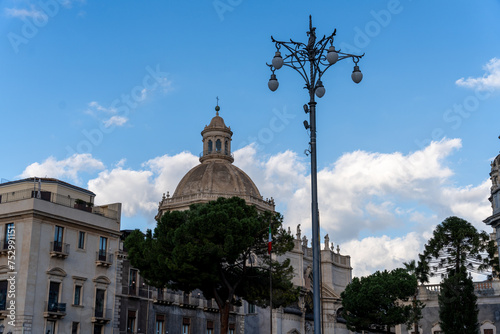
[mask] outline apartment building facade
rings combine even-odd
[[[48,178],[28,178],[0,184],[0,278],[0,331],[16,333],[73,334],[85,333],[106,334],[116,332],[118,307],[115,296],[116,284],[116,263],[115,254],[119,248],[121,204],[117,203],[94,207],[95,194],[90,191],[56,179]]]

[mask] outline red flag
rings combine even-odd
[[[271,254],[272,246],[272,240],[271,225],[269,227],[269,232],[268,247],[268,254]]]

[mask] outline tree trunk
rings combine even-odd
[[[221,327],[220,334],[226,334],[228,333],[229,317],[229,313],[231,305],[230,303],[226,302],[223,307],[219,307],[220,313],[220,325]]]

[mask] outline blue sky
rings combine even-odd
[[[9,0],[0,2],[0,103],[2,115],[1,179],[10,180],[31,176],[55,177],[95,191],[98,203],[123,202],[122,228],[153,228],[155,210],[163,192],[173,192],[180,178],[195,164],[202,149],[200,132],[213,116],[217,95],[225,123],[232,127],[235,163],[253,178],[264,197],[274,197],[286,223],[294,231],[298,222],[309,235],[309,163],[304,153],[309,139],[302,123],[306,117],[301,106],[309,100],[300,76],[286,67],[276,72],[281,87],[274,93],[267,88],[270,72],[265,62],[271,62],[275,49],[270,39],[307,41],[308,15],[312,15],[318,37],[336,30],[335,46],[346,52],[366,54],[359,64],[365,78],[358,86],[351,81],[352,63],[349,59],[336,64],[323,76],[327,94],[318,101],[318,157],[320,206],[322,230],[344,253],[351,254],[357,276],[382,268],[392,268],[416,257],[435,226],[451,214],[470,220],[476,227],[491,231],[481,221],[492,212],[488,203],[490,161],[500,151],[498,109],[500,98],[500,1],[474,1],[269,1],[265,3],[245,0],[169,1],[147,1]]]

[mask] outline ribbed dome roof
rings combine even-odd
[[[209,127],[226,128],[226,126],[222,117],[219,116],[217,112],[217,115],[214,117],[212,119],[209,125]]]
[[[173,198],[203,193],[220,194],[226,194],[234,196],[249,196],[261,198],[259,190],[247,174],[237,167],[225,160],[209,160],[191,169],[183,178],[179,183],[174,193]]]

